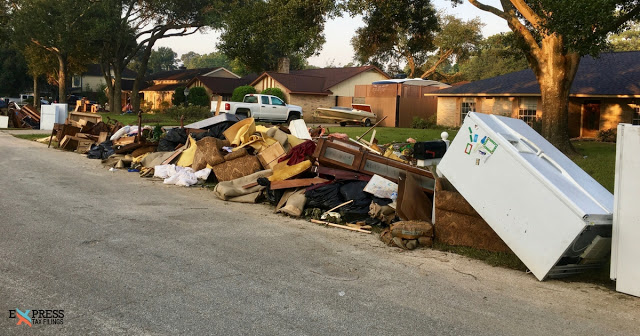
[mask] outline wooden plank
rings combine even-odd
[[[331,223],[323,221],[312,219],[311,218],[311,222],[316,224],[320,224],[333,227],[340,228],[357,232],[366,233],[370,234],[372,232],[371,231],[355,228],[343,225]]]
[[[271,182],[270,190],[286,189],[290,188],[303,187],[309,186],[315,184],[319,184],[328,182],[329,180],[321,178],[306,178],[302,179],[295,179]]]
[[[172,155],[164,161],[163,160],[162,165],[169,164],[177,158],[185,149],[186,148],[182,147],[178,149]]]

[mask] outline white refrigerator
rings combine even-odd
[[[578,273],[590,268],[599,267],[608,260],[610,251],[613,207],[613,195],[530,127],[521,120],[499,116],[471,112],[465,119],[463,125],[438,166],[438,171],[445,176],[539,280],[549,277],[560,277]]]
[[[640,196],[640,179],[638,175],[640,168],[640,126],[627,124],[619,124],[617,130],[616,170],[615,181],[615,198],[613,225],[613,238],[611,256],[611,278],[616,280],[616,290],[622,292],[640,297],[640,242],[640,207],[638,203]]]

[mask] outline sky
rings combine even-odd
[[[353,60],[354,52],[350,42],[355,33],[356,29],[364,25],[361,17],[354,17],[344,16],[326,22],[324,31],[326,42],[318,56],[309,57],[309,64],[321,67],[345,65]],[[482,11],[465,1],[463,4],[452,8],[450,0],[432,0],[436,9],[466,20],[479,17],[485,25],[482,30],[485,37],[510,30],[505,21],[492,14]],[[183,37],[174,37],[161,40],[156,43],[155,47],[169,47],[175,51],[179,58],[182,54],[192,51],[201,54],[207,54],[215,51],[219,36],[218,32],[210,30]],[[499,0],[487,0],[482,2],[500,8]]]

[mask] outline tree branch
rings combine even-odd
[[[506,0],[500,0],[504,10],[504,12],[492,6],[481,3],[477,0],[469,0],[470,3],[476,7],[484,11],[489,12],[507,21],[508,24],[512,31],[523,38],[532,51],[538,52],[540,48],[536,40],[529,30],[520,22],[513,12],[515,8],[512,3]],[[511,8],[511,10],[507,12],[507,8]]]

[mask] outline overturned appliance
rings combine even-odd
[[[471,112],[466,118],[460,130],[438,167],[439,172],[443,174],[540,281],[548,277],[559,277],[578,273],[586,269],[598,267],[605,263],[610,252],[613,208],[613,195],[546,140],[521,120]]]

